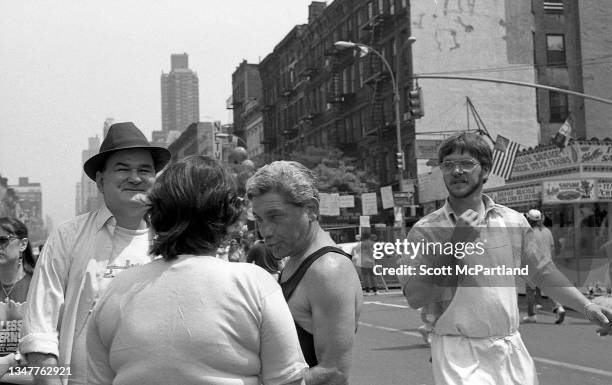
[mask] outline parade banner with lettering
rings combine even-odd
[[[580,164],[585,164],[603,166],[612,166],[612,145],[604,144],[585,144],[575,143],[563,149],[552,147],[539,151],[525,152],[517,154],[512,173],[512,178],[541,173],[547,171],[566,168]]]
[[[597,200],[596,181],[594,180],[567,180],[565,181],[547,181],[543,182],[543,197],[542,202],[546,204],[559,203],[593,202]]]

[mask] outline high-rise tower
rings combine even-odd
[[[184,131],[190,124],[199,122],[199,99],[198,78],[196,73],[188,68],[188,55],[184,53],[171,55],[171,71],[167,74],[162,72],[161,79],[162,117],[162,131],[166,132],[171,131]]]

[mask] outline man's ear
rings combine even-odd
[[[99,191],[99,192],[103,194],[103,173],[99,171],[97,171],[96,174],[96,178],[95,182]]]
[[[310,221],[314,221],[318,219],[319,213],[319,202],[318,200],[314,198],[310,198],[305,204],[304,206],[307,212]]]
[[[483,183],[486,183],[490,174],[491,168],[492,167],[482,167],[482,172],[481,170],[483,181]]]

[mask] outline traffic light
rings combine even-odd
[[[409,106],[410,114],[412,119],[418,119],[424,116],[424,114],[422,88],[418,87],[417,88],[409,91]]]
[[[405,165],[404,152],[402,151],[403,152],[398,152],[396,153],[396,157],[397,165],[398,169],[403,170],[405,169]]]

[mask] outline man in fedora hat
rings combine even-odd
[[[40,255],[29,290],[19,351],[25,355],[29,366],[51,366],[58,365],[63,377],[42,376],[36,380],[41,384],[87,384],[87,369],[85,341],[86,325],[91,310],[96,300],[112,278],[126,268],[147,262],[153,259],[148,254],[150,235],[147,223],[144,219],[146,195],[154,183],[156,175],[170,160],[170,152],[164,148],[151,146],[140,130],[131,122],[112,124],[98,152],[84,163],[84,173],[95,182],[104,199],[104,205],[99,209],[77,217],[59,226],[49,237]]]

